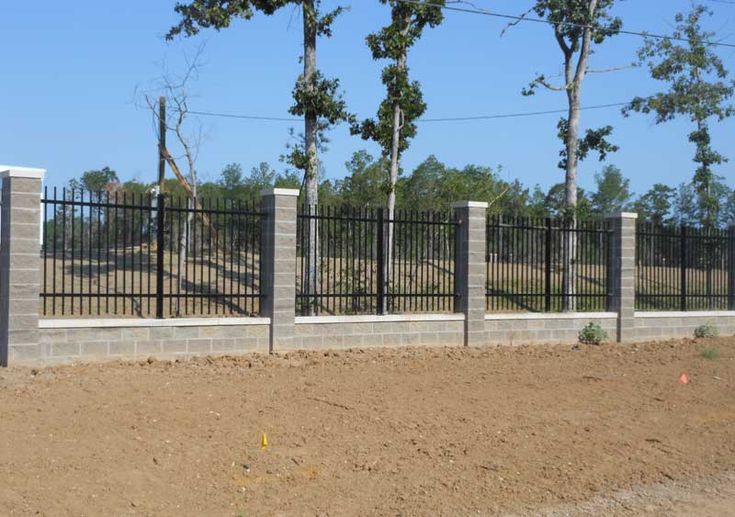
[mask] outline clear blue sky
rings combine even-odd
[[[133,103],[135,87],[148,85],[160,75],[163,62],[176,71],[185,52],[191,53],[201,42],[206,42],[205,64],[192,90],[192,109],[269,116],[288,116],[292,87],[300,69],[301,21],[298,13],[288,9],[272,17],[259,16],[248,22],[239,21],[223,32],[205,31],[195,38],[167,43],[162,35],[177,21],[173,0],[129,0],[121,2],[39,0],[34,2],[5,2],[3,8],[3,42],[0,53],[4,73],[0,85],[0,163],[48,168],[47,184],[60,186],[85,170],[110,166],[124,179],[155,180],[158,154],[150,115]],[[547,92],[528,99],[519,93],[537,71],[552,75],[560,73],[560,54],[549,26],[527,23],[516,26],[501,38],[502,20],[448,11],[444,26],[427,32],[410,55],[411,75],[422,82],[429,117],[467,116],[564,108],[563,94]],[[537,117],[473,122],[423,123],[403,163],[409,171],[430,154],[451,165],[503,165],[503,177],[547,187],[563,178],[556,166],[560,144],[556,136],[557,114]],[[655,127],[643,114],[624,119],[616,108],[583,113],[583,128],[611,124],[615,126],[614,140],[622,149],[608,160],[629,176],[634,191],[641,192],[657,181],[673,185],[692,178],[692,148],[685,138],[690,127],[683,121]],[[383,63],[373,63],[363,37],[388,22],[389,11],[375,0],[341,0],[353,6],[334,26],[334,38],[319,41],[319,65],[327,75],[340,77],[350,109],[364,117],[372,115],[384,94],[379,73]],[[206,134],[198,165],[204,179],[215,179],[226,163],[240,162],[246,170],[264,160],[281,169],[278,159],[288,138],[289,123],[200,118]],[[619,102],[657,91],[643,68],[589,76],[583,91],[583,105]],[[691,7],[688,0],[620,0],[616,9],[628,29],[670,33],[674,13]],[[344,163],[354,151],[364,148],[378,155],[378,148],[350,135],[344,126],[331,131],[332,142],[323,158],[328,178],[344,176]],[[642,39],[622,34],[605,44],[592,59],[594,69],[630,64]],[[723,37],[735,33],[735,5],[709,3],[717,15],[708,22]],[[734,160],[735,119],[715,126],[714,145]],[[522,13],[532,2],[528,0],[474,0],[477,6],[507,13]],[[589,187],[601,165],[592,159],[581,166],[580,186]],[[730,185],[735,185],[735,162],[718,169]],[[728,67],[735,70],[735,48],[718,50]],[[339,3],[335,0],[324,0],[325,8]]]

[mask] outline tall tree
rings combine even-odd
[[[586,157],[590,151],[597,151],[602,161],[608,152],[614,151],[618,148],[608,142],[607,138],[612,132],[612,126],[607,126],[594,130],[589,130],[580,138],[580,123],[581,91],[594,45],[600,45],[605,39],[618,33],[622,25],[621,19],[611,16],[610,11],[615,0],[537,0],[532,10],[540,17],[548,21],[553,27],[555,39],[563,55],[564,84],[555,86],[543,75],[538,75],[524,91],[524,95],[533,95],[538,87],[566,93],[568,104],[568,114],[558,122],[559,136],[564,143],[559,167],[565,170],[564,214],[570,221],[572,227],[576,226],[578,196],[577,181],[578,162]],[[565,238],[563,280],[563,310],[574,310],[576,279],[574,260],[576,253],[576,233],[572,232]]]
[[[188,3],[178,3],[174,9],[183,19],[166,34],[169,40],[180,34],[194,36],[203,28],[212,28],[219,30],[226,28],[236,19],[250,20],[257,10],[268,16],[288,5],[301,5],[303,24],[303,72],[299,77],[293,91],[294,104],[289,110],[292,114],[304,117],[304,144],[292,150],[291,159],[294,166],[304,171],[307,205],[316,205],[318,198],[317,148],[320,135],[331,126],[349,118],[344,101],[339,93],[339,80],[325,78],[317,68],[317,36],[331,37],[333,21],[346,9],[341,6],[327,12],[320,12],[321,0],[194,0]]]
[[[715,226],[720,206],[714,189],[715,179],[713,167],[728,160],[711,146],[709,121],[713,119],[719,121],[731,116],[735,111],[729,101],[735,92],[733,82],[727,80],[728,71],[709,43],[715,34],[704,30],[701,24],[703,16],[713,14],[708,8],[702,5],[695,5],[688,15],[680,13],[675,16],[676,25],[671,36],[677,40],[683,39],[684,43],[670,39],[647,39],[639,54],[640,61],[648,64],[650,75],[655,80],[668,83],[668,90],[648,97],[636,97],[624,110],[625,114],[634,111],[645,113],[654,113],[657,125],[679,117],[687,117],[696,127],[687,137],[696,147],[694,162],[698,164],[693,179],[701,214],[700,223],[706,226]]]
[[[670,223],[676,195],[676,189],[663,184],[657,183],[652,186],[646,193],[639,197],[634,204],[634,209],[641,220],[658,225]]]
[[[418,81],[411,81],[409,76],[408,55],[410,49],[420,38],[425,28],[438,26],[443,20],[442,8],[446,0],[436,0],[424,2],[404,2],[400,0],[379,0],[382,4],[391,6],[391,23],[375,33],[365,38],[375,60],[388,59],[391,63],[382,70],[382,81],[386,88],[386,97],[379,106],[376,119],[367,119],[360,123],[353,123],[352,132],[367,140],[373,140],[381,146],[385,158],[390,158],[390,166],[388,190],[388,217],[392,220],[395,211],[396,191],[402,153],[408,148],[409,142],[417,133],[415,121],[427,110]],[[388,254],[393,250],[393,224],[388,224]],[[385,271],[389,279],[391,274]]]
[[[328,128],[337,123],[350,118],[344,101],[339,93],[339,80],[325,78],[317,68],[317,40],[318,36],[331,37],[333,21],[346,9],[340,6],[326,12],[320,10],[321,0],[193,0],[188,3],[177,3],[175,9],[182,17],[181,21],[168,32],[167,39],[171,39],[180,33],[191,37],[204,28],[213,28],[220,30],[228,27],[234,19],[251,19],[257,10],[268,16],[288,5],[301,6],[303,22],[303,72],[299,77],[293,91],[294,103],[289,110],[291,114],[304,117],[304,127],[303,144],[292,148],[289,158],[291,164],[304,172],[305,202],[311,211],[317,206],[319,192],[317,151],[320,139]],[[317,284],[318,240],[316,225],[309,230],[308,249],[308,279],[306,289],[314,293]]]
[[[89,170],[84,172],[81,176],[79,180],[75,179],[70,180],[69,184],[70,188],[77,189],[84,189],[89,191],[90,195],[96,198],[99,193],[119,184],[119,180],[116,171],[107,166],[101,169]]]
[[[568,214],[565,199],[566,188],[564,183],[557,183],[550,187],[544,199],[544,206],[547,214],[553,217],[563,218]],[[578,187],[578,201],[575,210],[576,216],[583,219],[589,217],[592,211],[591,202],[585,190]]]
[[[602,172],[595,175],[596,191],[592,193],[591,198],[592,211],[602,215],[606,215],[624,210],[629,204],[632,197],[629,186],[629,180],[625,178],[619,168],[613,165],[609,165],[603,168]]]
[[[348,175],[337,181],[335,186],[340,202],[351,206],[364,208],[368,207],[383,206],[386,190],[386,174],[387,164],[385,159],[376,159],[365,150],[354,152],[349,161],[345,163]]]

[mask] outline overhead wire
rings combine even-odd
[[[455,122],[466,121],[474,121],[528,117],[562,113],[568,112],[568,108],[560,108],[547,110],[522,112],[463,116],[451,117],[422,118],[415,122],[422,123]],[[225,113],[206,111],[192,111],[187,112],[194,115],[223,118],[266,121],[289,122],[301,122],[304,120],[300,118],[271,117],[243,114]],[[626,106],[629,102],[618,102],[605,104],[586,106],[581,107],[580,110],[592,110]]]
[[[420,5],[438,7],[445,10],[493,17],[521,22],[530,22],[551,25],[562,25],[571,27],[586,28],[593,28],[590,25],[571,22],[556,23],[549,20],[521,15],[514,15],[494,12],[476,7],[462,7],[456,4],[450,5],[430,1],[418,0],[397,0],[398,2],[416,5]],[[616,33],[648,38],[684,42],[689,42],[686,38],[632,30],[620,29]],[[731,48],[735,48],[735,44],[726,43],[711,41],[703,41],[703,45]]]
[[[427,0],[396,0],[400,2],[417,5],[426,5],[440,7],[445,10],[493,17],[521,22],[530,22],[557,25],[553,22],[540,18],[530,17],[523,15],[513,15],[494,12],[474,6],[466,7],[455,4],[450,5],[437,3]],[[528,117],[551,114],[564,113],[568,109],[553,109],[548,110],[524,112],[450,117],[428,118],[417,119],[417,122],[424,123],[453,122],[460,121],[474,121]],[[250,120],[285,122],[300,122],[304,119],[295,118],[211,112],[212,111],[189,111],[193,115]],[[622,34],[659,39],[667,39],[673,41],[687,42],[687,39],[641,31],[619,30],[618,32]],[[582,107],[581,110],[591,110],[625,106],[628,102],[619,102]],[[735,44],[710,41],[705,41],[704,45],[735,48]],[[712,2],[735,5],[735,0],[705,0]],[[588,29],[589,25],[565,22],[564,25]]]

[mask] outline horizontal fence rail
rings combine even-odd
[[[641,310],[664,311],[719,310],[735,309],[733,293],[729,292],[730,278],[735,267],[732,262],[735,243],[726,230],[697,228],[682,226],[663,225],[641,222],[637,225],[636,244],[636,309]]]
[[[436,312],[450,312],[454,310],[455,284],[456,223],[450,212],[427,212],[396,210],[393,219],[388,219],[387,210],[376,208],[357,208],[321,206],[317,208],[302,207],[298,213],[297,236],[297,276],[296,291],[297,313],[301,315],[336,314],[370,314]]]
[[[486,242],[487,284],[486,308],[488,312],[558,312],[563,310],[574,311],[601,311],[606,309],[609,287],[608,277],[609,267],[610,233],[607,222],[590,220],[573,223],[558,219],[513,218],[500,216],[488,217]]]
[[[67,317],[107,316],[171,318],[193,316],[252,316],[260,313],[261,214],[253,208],[231,201],[209,200],[193,203],[187,198],[173,198],[162,195],[56,189],[45,189],[42,201],[43,222],[41,311],[44,316]]]

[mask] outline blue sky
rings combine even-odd
[[[287,9],[271,17],[258,16],[249,22],[239,21],[223,32],[205,31],[195,38],[166,43],[164,34],[177,20],[173,0],[131,0],[120,2],[39,0],[34,2],[2,2],[3,40],[0,57],[5,72],[0,83],[0,163],[48,168],[48,186],[60,185],[85,170],[110,166],[124,179],[156,180],[157,150],[150,115],[134,103],[136,87],[147,87],[161,74],[163,62],[172,70],[182,69],[182,56],[205,42],[204,67],[191,89],[193,110],[287,117],[292,87],[300,69],[301,21],[297,12]],[[549,92],[526,99],[519,92],[538,71],[551,76],[560,72],[560,54],[549,26],[527,23],[518,25],[501,37],[504,21],[484,16],[447,12],[444,26],[428,31],[409,56],[412,76],[421,82],[429,108],[426,117],[450,117],[546,110],[566,107],[563,94]],[[404,158],[404,169],[410,170],[432,153],[449,165],[460,166],[470,163],[503,167],[502,177],[547,187],[564,177],[556,167],[560,144],[556,137],[557,114],[536,117],[482,121],[420,124],[419,133]],[[637,193],[658,182],[674,185],[692,178],[692,148],[685,139],[690,127],[683,121],[656,127],[648,117],[636,114],[625,120],[616,108],[583,112],[582,128],[611,124],[615,127],[613,139],[622,149],[607,161],[620,167]],[[363,37],[388,22],[390,11],[375,0],[342,0],[353,8],[335,23],[333,39],[319,41],[319,65],[326,75],[340,78],[349,107],[361,117],[371,116],[385,93],[379,78],[383,63],[373,63]],[[197,166],[205,179],[216,179],[225,164],[238,161],[247,170],[264,160],[281,169],[278,160],[288,139],[290,123],[200,118],[205,136]],[[589,75],[583,91],[583,105],[612,103],[655,92],[658,86],[648,79],[644,69]],[[616,9],[627,29],[669,33],[675,12],[689,9],[688,0],[620,0]],[[374,145],[349,135],[346,126],[333,129],[328,152],[322,156],[328,178],[344,176],[344,164],[354,151],[365,148],[377,155],[379,151]],[[630,63],[642,39],[622,34],[607,43],[592,57],[592,68],[610,68]],[[716,14],[708,23],[723,37],[735,34],[735,5],[709,3]],[[714,146],[735,160],[732,145],[735,119],[714,126]],[[532,2],[525,0],[475,0],[475,5],[505,13],[522,13]],[[580,168],[580,186],[588,188],[602,165],[592,158]],[[722,48],[717,51],[730,69],[735,68],[735,49]],[[718,170],[735,187],[735,163],[730,162]],[[324,0],[325,8],[338,4],[337,0]]]

